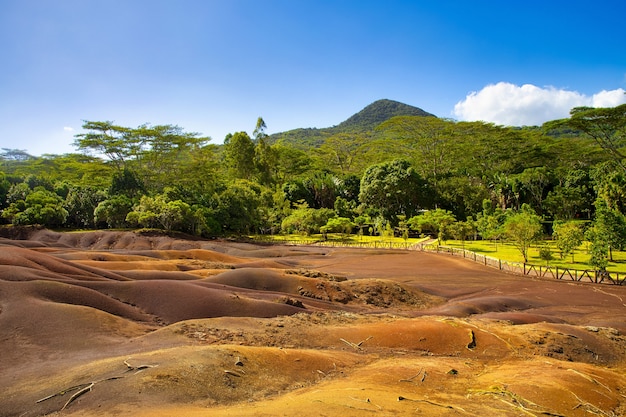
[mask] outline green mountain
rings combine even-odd
[[[328,137],[341,133],[354,132],[365,132],[372,131],[381,123],[395,116],[425,116],[437,117],[419,108],[396,101],[385,99],[381,99],[372,103],[336,126],[325,128],[301,128],[274,134],[270,136],[270,143],[280,142],[303,148],[316,147],[321,145]]]
[[[372,103],[337,126],[336,129],[345,130],[371,130],[383,122],[395,116],[426,116],[437,117],[417,107],[416,107],[392,100],[382,99]]]

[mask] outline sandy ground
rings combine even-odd
[[[28,230],[0,239],[0,416],[66,415],[71,416],[275,416],[359,416],[366,415],[485,416],[626,416],[626,287],[531,278],[501,272],[458,258],[423,252],[306,247],[266,246],[226,241],[184,240],[153,234],[122,232],[57,233],[45,230]]]

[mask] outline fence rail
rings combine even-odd
[[[626,274],[617,272],[586,270],[579,270],[561,267],[533,265],[519,262],[506,261],[463,249],[432,244],[420,245],[420,250],[441,253],[449,254],[453,256],[461,256],[479,263],[505,271],[530,276],[551,278],[559,280],[569,280],[579,282],[588,282],[600,284],[626,285]]]
[[[292,240],[279,243],[287,245],[305,245],[331,247],[410,250],[434,252],[458,256],[503,271],[523,275],[550,278],[561,280],[568,280],[578,282],[587,282],[599,284],[626,285],[626,273],[621,274],[617,272],[586,270],[579,270],[561,267],[532,265],[524,263],[503,260],[464,249],[430,243],[382,242],[312,241],[301,241]]]
[[[401,242],[392,242],[376,241],[372,242],[328,241],[295,241],[291,240],[289,241],[285,241],[285,244],[290,245],[309,245],[329,247],[365,248],[374,249],[389,249],[412,250],[419,250],[420,244]]]

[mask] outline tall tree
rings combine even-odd
[[[541,237],[542,230],[541,219],[530,206],[524,204],[519,212],[509,216],[504,223],[504,230],[507,237],[523,256],[524,262],[528,262],[528,251],[531,245]]]
[[[446,232],[447,227],[454,223],[456,220],[455,216],[450,211],[439,208],[433,210],[429,210],[419,215],[413,217],[408,220],[408,224],[411,229],[416,230],[422,233],[427,232],[433,233],[437,235],[439,242],[441,242]]]
[[[579,107],[572,109],[569,120],[561,121],[560,122],[583,132],[594,140],[622,169],[626,170],[626,103],[618,106],[610,108],[601,108]]]
[[[82,128],[88,132],[75,135],[74,146],[81,151],[94,152],[98,155],[105,155],[117,168],[121,170],[126,162],[132,154],[133,147],[132,145],[133,141],[129,139],[131,135],[131,129],[116,125],[111,121],[84,121]]]
[[[267,127],[263,119],[259,117],[253,134],[254,150],[254,164],[258,181],[264,185],[270,185],[273,181],[274,173],[277,160],[277,155],[274,149],[268,144],[268,135],[264,132]]]
[[[626,218],[622,213],[615,209],[610,208],[604,199],[598,198],[595,203],[596,212],[594,221],[592,226],[595,231],[594,239],[607,246],[610,261],[613,261],[613,249],[622,250],[626,244]]]
[[[348,133],[339,133],[328,138],[324,142],[319,148],[317,152],[322,161],[323,166],[345,175],[358,172],[364,168],[361,164],[364,159],[363,156],[367,149],[367,139],[364,134],[350,132]]]
[[[254,177],[255,173],[255,144],[246,132],[238,132],[234,134],[226,137],[224,144],[224,153],[225,161],[231,176],[235,178],[244,179],[250,179]]]
[[[430,180],[437,193],[438,189],[438,179],[451,170],[453,146],[453,122],[435,117],[407,116],[397,116],[381,124],[378,128],[400,139],[405,148],[415,159],[416,167],[419,167],[421,175]]]
[[[583,232],[578,222],[568,221],[570,222],[555,222],[553,227],[554,229],[553,236],[556,240],[557,246],[561,253],[561,259],[563,259],[570,254],[572,255],[572,262],[574,262],[574,250],[582,244],[584,237]]]
[[[428,207],[429,192],[427,184],[413,168],[409,162],[404,160],[397,160],[375,165],[366,169],[361,181],[359,199],[362,203],[379,211],[387,220],[396,221],[398,215],[404,214],[408,217],[415,215],[418,209]]]

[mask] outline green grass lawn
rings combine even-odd
[[[548,262],[549,266],[581,270],[589,270],[593,268],[589,265],[588,243],[583,243],[574,253],[572,262],[572,254],[564,258],[566,259],[561,259],[560,252],[553,241],[544,241],[539,244],[535,244],[529,249],[528,260],[528,264],[546,266],[547,262],[539,257],[539,248],[543,245],[551,248],[553,259]],[[498,242],[497,245],[491,241],[466,241],[464,245],[462,241],[448,240],[442,245],[460,248],[464,247],[467,250],[499,259],[516,262],[523,262],[523,258],[519,250],[509,243]],[[620,251],[613,251],[613,262],[609,262],[607,270],[611,272],[615,272],[626,273],[626,252]]]

